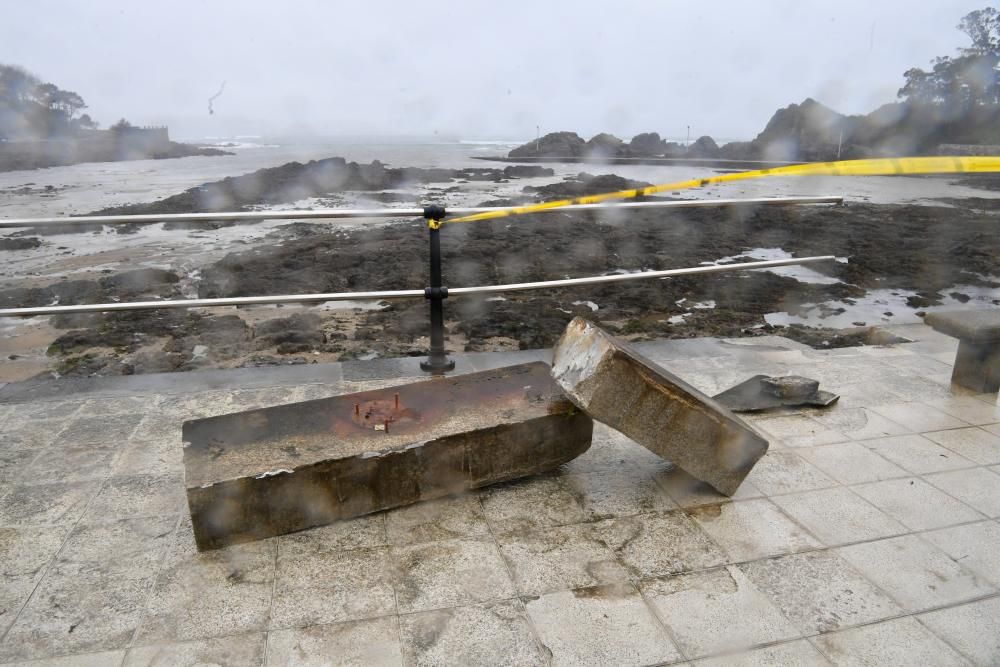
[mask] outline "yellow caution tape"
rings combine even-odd
[[[728,174],[600,194],[509,208],[502,210],[479,213],[442,221],[446,224],[479,221],[540,212],[571,205],[592,204],[652,195],[663,192],[700,187],[712,184],[777,176],[857,176],[1000,172],[1000,156],[977,156],[973,157],[925,157],[870,159],[812,163]]]

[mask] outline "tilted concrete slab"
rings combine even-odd
[[[590,446],[593,422],[567,400],[552,380],[548,364],[536,362],[506,368],[186,422],[183,428],[185,475],[189,505],[198,549],[208,549],[277,535],[547,471],[584,453]]]
[[[586,320],[575,318],[568,326],[554,350],[553,377],[576,404],[593,418],[612,427],[726,495],[732,495],[755,464],[767,451],[767,441],[725,407],[639,354]]]

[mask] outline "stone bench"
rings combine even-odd
[[[987,310],[954,310],[929,313],[925,318],[925,323],[942,333],[956,338],[960,341],[952,376],[953,383],[980,393],[996,393],[1000,388],[1000,308]]]

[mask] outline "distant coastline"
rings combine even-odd
[[[0,172],[27,170],[94,162],[111,162],[150,159],[163,159],[194,156],[220,156],[234,154],[220,149],[170,141],[164,128],[162,136],[153,141],[138,133],[120,133],[96,131],[79,136],[47,140],[0,141]]]

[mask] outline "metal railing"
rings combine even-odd
[[[482,207],[446,209],[437,205],[420,209],[340,209],[92,216],[14,219],[0,220],[0,228],[88,224],[147,224],[163,222],[230,222],[271,219],[306,220],[369,218],[424,217],[428,222],[430,246],[430,286],[422,290],[407,290],[172,300],[32,307],[0,309],[0,317],[28,317],[46,315],[164,309],[259,305],[286,303],[315,304],[333,301],[393,300],[424,297],[430,301],[430,357],[420,365],[427,372],[442,373],[454,368],[454,362],[448,359],[444,347],[443,300],[449,297],[526,291],[622,282],[635,280],[719,273],[833,261],[835,256],[823,256],[727,264],[524,283],[452,288],[443,287],[440,245],[440,222],[447,214],[464,215],[505,209],[507,207]],[[736,206],[772,206],[842,204],[841,196],[663,201],[585,204],[563,206],[553,211],[584,211],[608,209],[693,208]]]
[[[202,213],[119,215],[0,219],[0,228],[43,227],[65,225],[98,224],[151,224],[163,222],[239,222],[257,220],[310,220],[376,218],[411,218],[424,216],[425,208],[385,208],[381,209],[340,209],[278,210]],[[563,206],[557,211],[585,211],[612,208],[629,210],[657,208],[695,208],[733,206],[777,206],[827,204],[843,204],[843,198],[832,196],[812,196],[733,199],[627,202],[612,205],[604,204],[586,204]],[[492,211],[504,210],[511,207],[458,207],[447,209],[449,215],[467,215]]]

